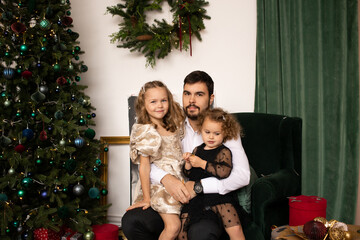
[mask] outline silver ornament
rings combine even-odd
[[[6,107],[10,106],[11,103],[7,98],[4,102],[4,106]]]
[[[45,85],[40,85],[39,87],[39,91],[44,94],[46,94],[48,91],[49,90],[47,86]]]
[[[61,139],[59,143],[61,146],[64,146],[66,143],[64,139]]]
[[[36,22],[35,18],[31,18],[31,21],[30,19],[29,24],[30,28],[31,28],[35,27],[37,22]]]
[[[82,195],[85,191],[85,189],[83,185],[79,184],[78,184],[74,186],[73,189],[73,194],[77,196],[78,196]]]
[[[8,171],[8,174],[11,175],[15,173],[15,169],[11,167]]]
[[[84,240],[93,240],[95,236],[94,232],[90,231],[89,231],[85,233],[84,236]]]

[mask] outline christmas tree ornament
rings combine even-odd
[[[77,164],[76,160],[72,158],[69,158],[65,163],[64,167],[69,173],[73,173],[75,171]]]
[[[39,87],[39,91],[44,94],[46,94],[48,92],[48,88],[47,85],[40,85]]]
[[[35,161],[35,164],[39,166],[40,165],[42,165],[43,161],[42,159],[38,157]]]
[[[80,70],[82,71],[80,72],[84,72],[88,71],[88,67],[85,65],[81,65]]]
[[[71,101],[75,101],[76,99],[75,100],[75,95],[72,95],[71,97]]]
[[[20,222],[18,221],[13,221],[12,223],[13,227],[17,228],[20,224]]]
[[[3,75],[6,79],[10,79],[9,80],[13,78],[15,74],[15,70],[12,68],[6,67],[3,71]]]
[[[75,79],[76,82],[78,82],[82,79],[81,78],[80,76],[76,76]]]
[[[108,190],[106,189],[102,189],[101,191],[101,195],[106,196],[108,194]]]
[[[61,139],[59,142],[60,146],[65,146],[66,143],[64,139]]]
[[[21,226],[22,225],[18,226],[16,230],[18,231],[16,232],[22,232],[23,231],[23,227]]]
[[[62,76],[58,78],[57,77],[56,83],[61,86],[66,84],[67,82],[66,78]]]
[[[1,136],[0,137],[0,145],[6,147],[4,146],[9,146],[7,145],[11,144],[11,140],[10,138],[3,135]]]
[[[95,166],[93,167],[93,171],[95,174],[99,172],[99,168]]]
[[[0,193],[0,201],[4,201],[4,202],[8,200],[8,198],[6,194],[4,193]]]
[[[97,166],[101,166],[102,163],[101,159],[96,159],[96,161],[95,162]]]
[[[75,146],[78,148],[84,147],[82,146],[86,143],[85,142],[84,138],[83,138],[79,136],[80,137],[77,137],[74,141]]]
[[[9,175],[13,175],[15,173],[15,169],[11,167],[8,171],[8,173]]]
[[[73,71],[74,69],[74,67],[70,62],[68,66],[68,71]]]
[[[21,52],[25,52],[28,51],[28,46],[26,44],[22,44],[21,46],[20,44],[20,50]]]
[[[93,113],[90,115],[94,118],[97,116],[95,115],[97,114]]]
[[[5,53],[5,57],[9,57],[10,55],[10,54],[7,50]]]
[[[82,126],[86,124],[86,122],[84,118],[82,117],[81,117],[78,122],[80,126]]]
[[[17,191],[17,196],[20,197],[24,197],[26,193],[25,190],[21,189]]]
[[[82,195],[85,191],[85,190],[84,186],[78,183],[78,184],[73,187],[73,193],[75,196],[79,196]]]
[[[95,236],[94,232],[90,231],[89,231],[85,233],[84,234],[84,240],[93,240]]]
[[[99,197],[100,191],[98,188],[94,187],[93,187],[89,189],[88,194],[91,199],[93,199],[97,198],[98,195]]]
[[[44,130],[42,130],[39,135],[39,139],[42,141],[46,141],[48,137],[47,136],[47,132]]]
[[[32,130],[28,128],[24,129],[22,132],[22,136],[26,138],[27,140],[31,140],[33,138],[34,134],[33,130]]]
[[[22,23],[18,22],[14,22],[16,23],[11,24],[11,29],[17,34],[18,34],[22,33],[26,31],[26,26]]]
[[[32,72],[28,70],[26,70],[22,72],[21,75],[23,78],[28,79],[31,77],[32,77]]]
[[[2,19],[6,21],[7,21],[11,20],[13,16],[12,12],[6,11],[4,11],[1,16],[2,16]]]
[[[70,17],[66,16],[64,16],[61,21],[64,26],[67,27],[71,25],[73,21],[74,20]]]
[[[18,145],[13,149],[17,152],[20,153],[21,153],[25,151],[26,149],[24,145],[20,144]]]
[[[31,18],[31,21],[30,19],[29,24],[30,28],[34,28],[35,27],[37,23],[35,18]]]
[[[312,220],[307,222],[306,222],[303,227],[303,231],[305,235],[309,238],[313,240],[323,240],[325,236],[327,233],[327,229],[325,225],[321,222]]]
[[[4,106],[7,107],[8,107],[12,104],[11,103],[7,98],[4,102]]]
[[[104,152],[108,152],[109,150],[108,146],[107,148],[106,146],[104,149]]]
[[[41,92],[39,91],[37,91],[31,95],[31,99],[36,102],[40,102],[44,100],[45,100],[46,96]]]
[[[53,68],[55,72],[57,72],[61,70],[61,66],[57,63],[53,65]]]
[[[32,186],[33,180],[31,178],[27,177],[26,177],[22,179],[21,182],[21,186],[25,187],[26,188],[30,188],[28,187]]]
[[[42,46],[40,50],[43,52],[44,52],[48,49],[44,46]]]
[[[91,119],[92,118],[91,114],[88,114],[86,115],[87,119]]]
[[[61,111],[59,110],[57,111],[56,111],[54,115],[55,119],[59,120],[63,119],[64,115],[65,114]]]
[[[46,30],[50,29],[51,25],[51,23],[46,19],[42,19],[44,20],[41,20],[39,24],[41,29]]]
[[[80,46],[75,46],[74,50],[76,53],[80,52],[81,49]]]
[[[90,139],[93,139],[94,138],[96,134],[94,130],[90,128],[89,128],[85,131],[84,135],[86,135],[84,136]]]
[[[29,239],[29,235],[28,231],[24,231],[21,235],[21,239],[24,240],[28,240]]]
[[[60,91],[60,87],[58,85],[55,90],[56,93],[59,93]]]
[[[16,117],[21,117],[21,110],[19,108],[16,113]]]

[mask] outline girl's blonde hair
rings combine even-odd
[[[151,120],[149,115],[146,110],[145,105],[145,94],[148,89],[160,87],[165,89],[168,97],[169,107],[167,114],[163,117],[163,126],[167,131],[174,132],[183,124],[185,117],[182,109],[178,103],[174,101],[173,97],[171,93],[164,83],[160,81],[151,81],[144,84],[141,88],[135,103],[135,108],[137,119],[137,123],[142,124],[153,124],[157,127]]]
[[[223,142],[226,142],[227,140],[236,139],[240,136],[242,137],[243,135],[243,130],[241,126],[238,122],[233,116],[222,109],[220,108],[215,108],[211,109],[208,109],[203,111],[198,118],[200,130],[201,130],[203,123],[206,119],[220,123],[221,123],[224,137]]]

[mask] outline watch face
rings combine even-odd
[[[197,194],[202,192],[203,190],[201,183],[195,183],[194,188],[195,193],[197,193]]]

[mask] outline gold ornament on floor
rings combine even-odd
[[[85,233],[84,236],[84,240],[93,240],[95,236],[94,232],[90,231],[89,231]]]

